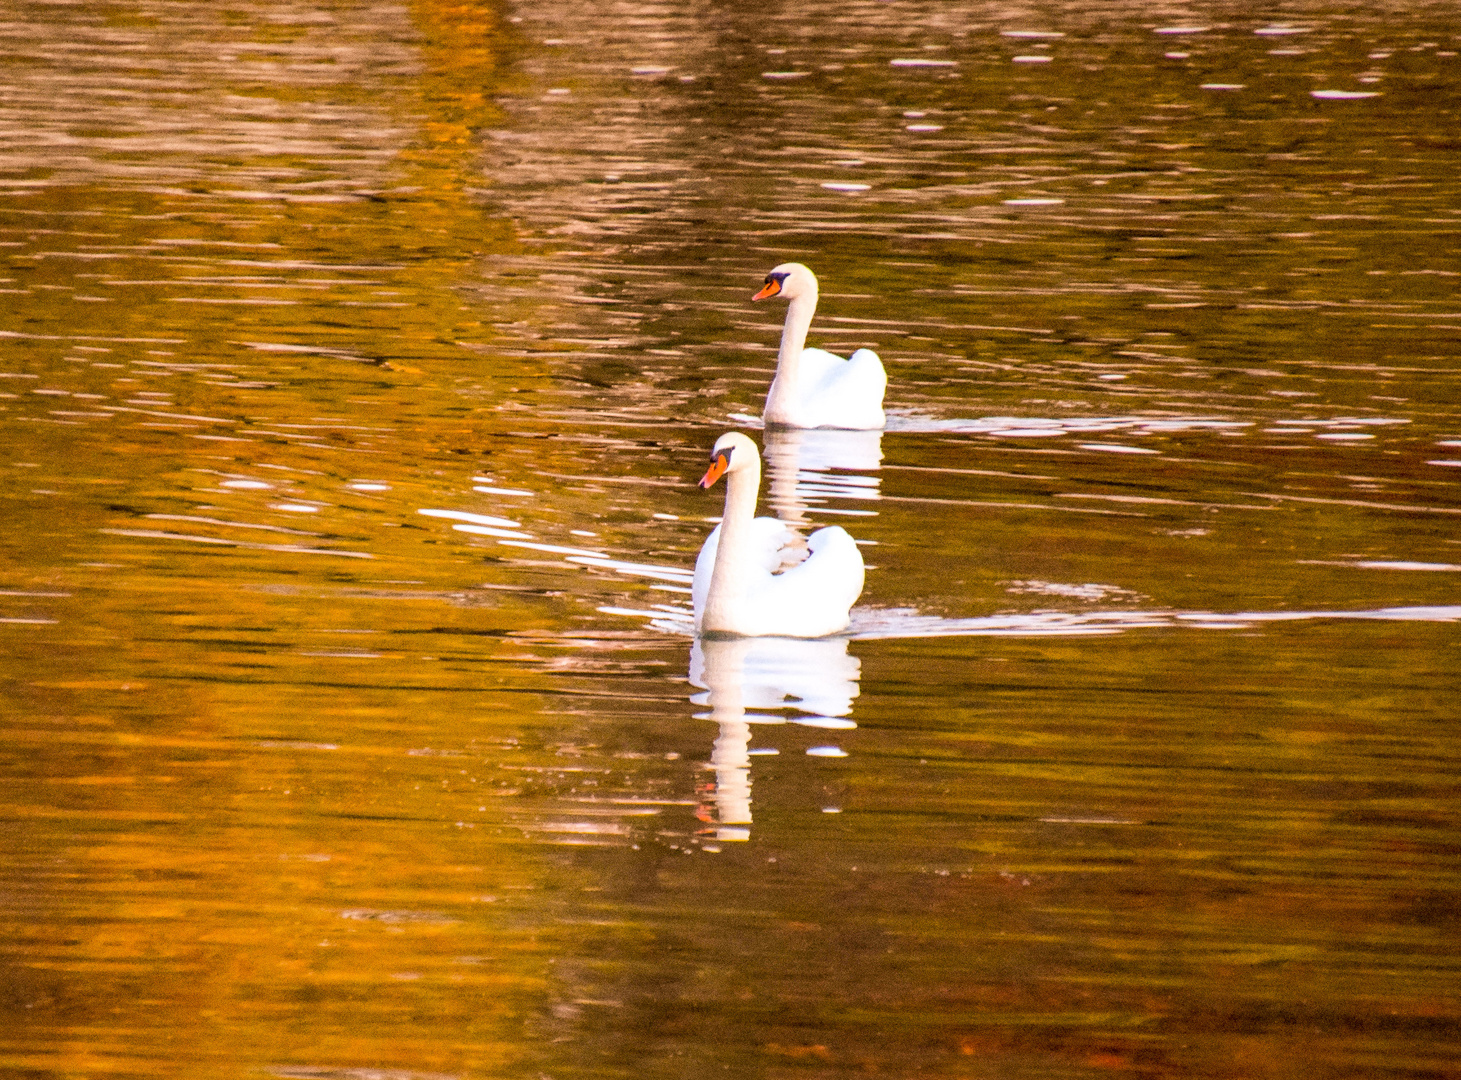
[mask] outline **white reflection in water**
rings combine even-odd
[[[1104,636],[1142,629],[1253,629],[1266,623],[1323,620],[1461,622],[1461,605],[1427,605],[1355,610],[1316,610],[1223,612],[1166,610],[1032,611],[963,618],[926,615],[913,608],[854,608],[846,638],[825,639],[821,641],[902,639],[975,636],[1018,637],[1051,636]],[[671,633],[693,635],[693,624],[689,609],[640,610],[602,606],[602,613],[649,618],[652,628]],[[1450,564],[1360,564],[1359,568],[1453,570]],[[787,639],[749,639],[783,643]]]
[[[1058,437],[1069,435],[1125,431],[1134,434],[1163,434],[1193,431],[1236,432],[1253,426],[1252,422],[1197,416],[1184,417],[1120,416],[1090,417],[1022,417],[1000,416],[969,418],[938,418],[910,411],[889,410],[886,429],[890,432],[923,433],[965,433],[1007,438]]]
[[[777,517],[794,525],[807,524],[807,507],[814,505],[822,512],[849,515],[871,515],[867,510],[828,509],[824,505],[829,498],[875,500],[879,498],[879,480],[876,476],[846,475],[850,471],[877,472],[882,462],[881,431],[770,428],[763,431],[763,457],[768,473],[767,502]]]
[[[1105,452],[1132,454],[1158,454],[1159,451],[1148,448],[1135,447],[1122,444],[1100,443],[1079,443],[1078,446],[1082,449]]]
[[[854,609],[849,633],[853,640],[955,636],[1087,636],[1116,634],[1135,629],[1189,626],[1208,629],[1250,629],[1265,623],[1316,620],[1356,620],[1450,622],[1461,621],[1461,605],[1435,605],[1344,611],[1185,612],[1181,611],[1111,611],[1077,612],[1043,611],[961,619],[922,615],[913,609]]]
[[[746,840],[752,819],[751,758],[756,752],[750,745],[753,725],[775,725],[790,722],[823,729],[844,730],[857,726],[848,717],[859,691],[860,661],[848,653],[848,638],[806,639],[775,638],[695,639],[691,649],[689,679],[701,692],[690,697],[692,703],[709,709],[696,717],[715,721],[719,729],[709,764],[715,780],[703,789],[698,815],[713,826],[717,840]],[[817,747],[818,756],[846,756],[838,747]]]
[[[432,509],[418,509],[419,515],[463,521],[480,526],[495,527],[507,529],[516,529],[520,528],[518,523],[509,519],[463,511]]]

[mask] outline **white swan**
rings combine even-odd
[[[836,634],[848,627],[850,608],[863,590],[864,562],[855,542],[845,530],[835,526],[819,529],[805,540],[810,553],[805,560],[778,574],[786,549],[798,539],[797,533],[777,518],[754,518],[762,465],[755,443],[743,434],[731,432],[718,439],[711,454],[711,465],[699,485],[707,489],[724,474],[727,486],[723,519],[705,542],[698,556],[692,583],[692,600],[696,634],[813,638]]]
[[[764,285],[751,299],[757,301],[780,295],[790,300],[781,338],[777,367],[762,414],[765,424],[804,428],[881,429],[886,424],[882,404],[888,378],[880,360],[872,350],[858,349],[846,360],[825,350],[803,347],[818,301],[818,278],[805,266],[798,263],[784,263],[774,268],[766,277]]]

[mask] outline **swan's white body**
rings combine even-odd
[[[864,562],[855,542],[844,529],[834,526],[818,530],[805,540],[810,553],[805,560],[778,574],[786,549],[794,544],[798,535],[781,520],[754,517],[760,479],[760,458],[753,441],[740,433],[729,433],[716,441],[712,465],[701,485],[707,487],[724,472],[727,484],[724,515],[699,552],[691,587],[696,634],[814,638],[838,633],[848,628],[850,608],[860,594],[864,583]]]
[[[805,341],[817,304],[819,292],[816,276],[800,263],[781,264],[768,273],[765,285],[753,300],[781,294],[789,300],[779,351],[777,367],[762,414],[765,424],[802,428],[882,429],[886,423],[882,404],[887,382],[886,373],[877,354],[867,349],[858,349],[847,360],[821,349],[805,347]]]

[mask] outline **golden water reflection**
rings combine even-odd
[[[1457,1060],[1457,513],[1454,32],[1441,9],[1309,7],[1284,26],[1238,12],[1169,34],[1139,5],[1055,4],[1036,18],[985,5],[815,3],[779,9],[418,2],[408,7],[22,4],[8,26],[0,119],[0,504],[0,682],[3,686],[0,1063],[23,1075],[535,1076],[844,1075],[1441,1076]],[[689,569],[720,505],[693,486],[714,436],[759,414],[779,328],[745,300],[765,266],[803,257],[825,282],[817,345],[877,348],[892,375],[885,433],[764,433],[769,513],[853,528],[871,569],[849,641],[695,643],[684,631]]]

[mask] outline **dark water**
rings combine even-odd
[[[0,469],[0,669],[5,707],[0,765],[0,1067],[16,1076],[552,1077],[1436,1077],[1461,1075],[1458,664],[1461,653],[1460,43],[1453,5],[803,4],[219,5],[144,2],[16,5],[0,35]],[[764,441],[764,513],[846,527],[864,546],[869,582],[846,639],[692,643],[687,576],[720,502],[693,485],[715,436],[735,427]],[[759,432],[783,309],[748,302],[767,269],[790,258],[810,264],[823,284],[812,344],[878,350],[891,376],[885,433]]]

